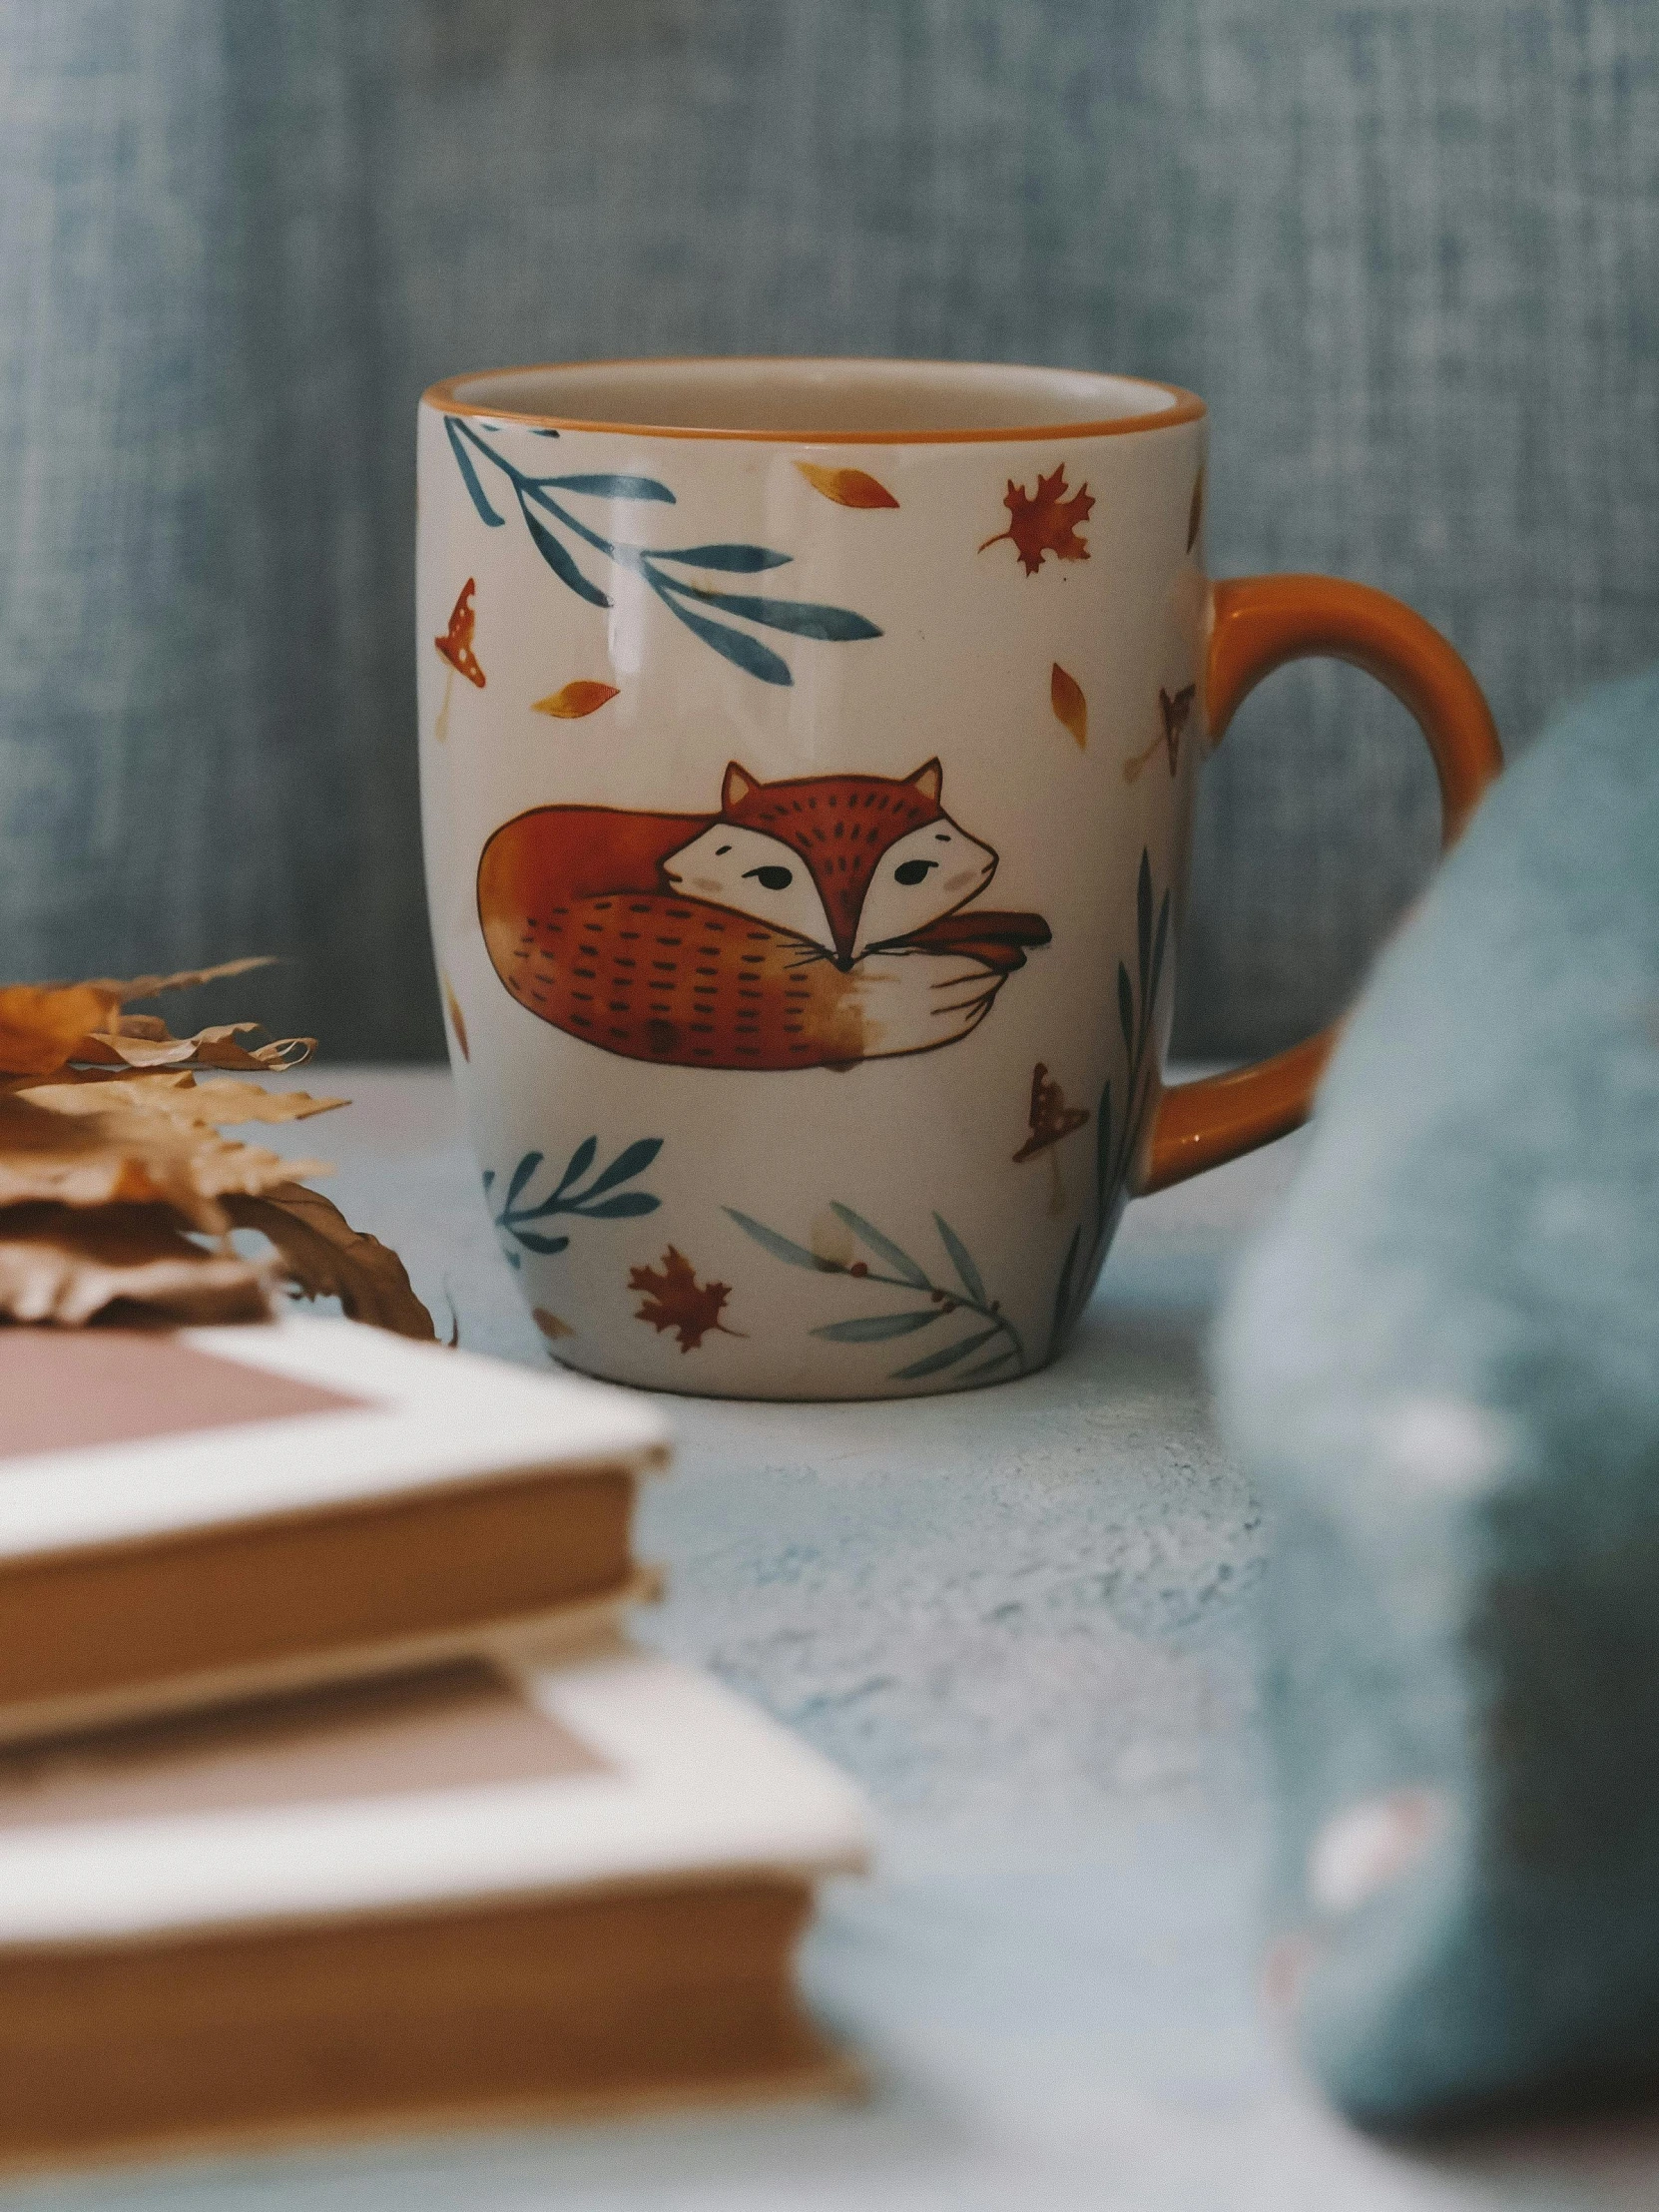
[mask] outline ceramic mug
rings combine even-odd
[[[1434,755],[1449,841],[1500,764],[1490,713],[1456,653],[1403,605],[1358,585],[1296,575],[1209,583],[1203,568],[1205,407],[1167,385],[1061,369],[869,360],[714,359],[555,365],[456,376],[431,388],[419,408],[418,650],[424,841],[432,930],[456,1074],[497,1237],[558,1360],[624,1382],[721,1395],[817,1399],[916,1394],[1015,1379],[1056,1356],[1087,1301],[1125,1202],[1279,1136],[1305,1117],[1327,1038],[1223,1077],[1164,1087],[1197,772],[1250,688],[1290,658],[1326,654],[1359,663],[1405,701]]]

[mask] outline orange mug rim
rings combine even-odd
[[[844,366],[955,370],[1024,368],[1034,364],[857,355],[703,355],[630,356],[546,362],[458,372],[433,383],[421,395],[421,404],[441,413],[467,415],[549,429],[659,438],[717,439],[784,444],[884,446],[1077,440],[1168,428],[1205,418],[1207,404],[1191,390],[1160,379],[1093,370],[1082,370],[1167,395],[1175,403],[1127,416],[1034,424],[912,430],[777,429],[649,423],[567,416],[545,410],[495,406],[457,396],[456,387],[483,378],[642,367],[767,366],[807,363],[828,368]]]

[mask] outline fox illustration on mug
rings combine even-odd
[[[941,764],[931,759],[908,777],[823,776],[764,783],[734,762],[726,770],[718,815],[698,816],[579,806],[538,807],[505,824],[487,840],[477,872],[478,913],[494,970],[516,1001],[553,1026],[617,1055],[665,1065],[777,1070],[837,1065],[936,1049],[965,1037],[983,1020],[1004,982],[1051,933],[1040,914],[967,908],[992,879],[998,855],[943,812]]]

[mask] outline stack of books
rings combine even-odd
[[[668,1458],[663,1424],[641,1399],[572,1378],[544,1379],[337,1321],[163,1332],[0,1330],[0,2162],[13,2166],[399,2126],[845,2085],[850,2073],[798,2005],[791,1961],[821,1877],[863,1864],[867,1825],[859,1796],[832,1768],[709,1680],[630,1646],[621,1617],[655,1582],[632,1555],[638,1483]]]

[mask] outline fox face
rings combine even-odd
[[[934,822],[903,836],[882,854],[865,892],[856,927],[853,955],[855,959],[872,947],[905,937],[948,913],[981,890],[995,872],[998,855],[942,814]]]
[[[944,814],[939,804],[943,773],[934,759],[905,779],[845,776],[761,783],[734,762],[725,773],[721,817],[663,860],[663,875],[676,892],[723,906],[804,938],[844,970],[871,948],[904,938],[955,909],[986,886],[998,857]]]

